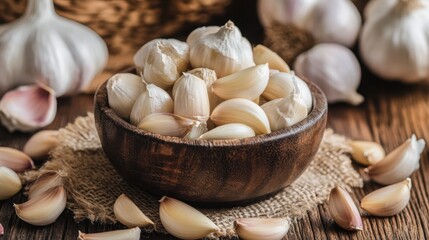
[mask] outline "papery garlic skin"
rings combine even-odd
[[[229,123],[231,124],[227,124],[219,126],[203,134],[198,138],[207,140],[210,139],[214,140],[225,139],[238,139],[252,137],[256,135],[253,129],[250,127],[244,124],[236,123]]]
[[[232,21],[228,21],[225,25],[220,28],[216,33],[207,34],[194,42],[190,49],[190,62],[193,68],[203,67],[212,69],[216,72],[218,77],[223,77],[254,65],[253,58],[252,48],[248,40],[242,37],[240,30],[236,27]]]
[[[172,86],[174,83],[180,76],[182,72],[186,71],[189,65],[189,48],[187,43],[174,39],[155,39],[142,46],[134,56],[134,62],[137,72],[142,75],[146,82],[154,84],[161,88],[166,89]]]
[[[141,235],[141,231],[139,227],[135,227],[135,228],[120,230],[109,231],[105,232],[93,233],[84,233],[80,231],[79,232],[78,236],[78,240],[139,240]]]
[[[360,39],[360,51],[362,58],[365,63],[374,73],[387,80],[398,80],[409,83],[425,80],[429,82],[429,1],[415,0],[406,1],[398,0],[393,4],[381,4],[387,2],[378,0],[379,4],[371,4],[371,10],[366,10],[374,15],[368,15],[364,25]]]
[[[116,200],[114,204],[113,209],[115,216],[119,222],[126,226],[130,228],[135,227],[144,227],[150,225],[154,225],[153,221],[150,220],[135,204],[129,197],[122,193]]]
[[[0,195],[0,200],[4,200],[9,198],[11,197],[20,191],[22,187],[22,184],[20,179],[18,175],[12,170],[6,167],[2,166],[0,166],[0,190],[1,188]]]
[[[303,100],[298,94],[292,94],[285,98],[276,99],[268,102],[261,106],[268,118],[270,125],[271,131],[277,131],[291,126],[301,121],[307,117],[308,113],[307,106]]]
[[[20,85],[32,84],[38,82],[44,83],[55,91],[56,96],[68,95],[76,93],[86,87],[94,77],[103,69],[107,62],[108,54],[106,44],[95,32],[85,26],[59,16],[55,12],[52,0],[30,0],[23,16],[17,20],[2,27],[0,34],[0,71],[2,75],[2,81],[0,81],[0,95],[15,86]]]
[[[4,166],[13,170],[17,172],[21,172],[35,168],[35,166],[32,160],[28,155],[23,152],[20,151],[13,148],[5,147],[0,147],[0,166]]]
[[[331,216],[338,225],[344,229],[349,230],[355,231],[359,230],[363,230],[363,225],[361,217],[359,212],[356,206],[348,192],[340,187],[336,187],[331,190],[328,202],[328,206],[329,212]]]
[[[43,130],[33,135],[26,143],[23,148],[23,152],[30,156],[32,158],[37,159],[45,157],[47,157],[49,152],[59,144],[58,133],[58,131],[54,130]]]
[[[356,92],[361,80],[361,69],[358,61],[352,52],[348,49],[340,45],[324,43],[325,44],[319,44],[308,51],[299,55],[296,60],[294,66],[297,75],[315,83],[320,87],[325,94],[329,103],[332,103],[342,101],[355,105],[360,104],[364,99],[361,95]]]
[[[248,240],[280,240],[284,238],[287,233],[289,229],[289,225],[290,225],[288,220],[283,218],[239,218],[234,221],[234,225],[236,233],[238,234],[240,238]]]
[[[141,77],[130,73],[118,73],[111,77],[108,81],[106,85],[109,105],[120,117],[125,118],[129,118],[134,104],[138,97],[145,89],[145,85]]]

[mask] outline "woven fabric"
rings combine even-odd
[[[67,175],[65,179],[65,186],[68,196],[67,206],[73,213],[76,221],[87,219],[93,222],[106,223],[116,223],[113,211],[113,205],[117,197],[123,193],[127,194],[156,225],[156,229],[144,229],[149,231],[165,232],[160,221],[158,212],[159,206],[158,199],[140,190],[121,179],[102,151],[95,127],[93,115],[89,113],[87,117],[79,117],[71,124],[59,130],[60,145],[51,152],[51,160],[45,163],[43,167],[36,171],[28,172],[24,177],[26,181],[33,181],[41,172],[49,170],[63,170]],[[308,168],[294,183],[271,198],[247,206],[221,209],[198,209],[211,219],[215,224],[221,228],[223,236],[235,236],[233,225],[234,219],[240,217],[260,217],[264,218],[283,217],[296,220],[303,216],[309,210],[324,202],[327,198],[331,189],[335,186],[339,185],[349,190],[353,187],[363,187],[363,182],[360,176],[353,168],[348,154],[350,150],[346,143],[345,137],[335,134],[332,130],[327,129],[318,152]]]

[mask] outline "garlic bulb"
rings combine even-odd
[[[207,27],[201,27],[194,30],[189,34],[186,40],[186,41],[190,47],[191,46],[201,38],[209,34],[215,33],[219,31],[220,27],[218,26],[209,26]]]
[[[181,73],[187,70],[189,63],[189,48],[187,44],[175,39],[155,39],[142,46],[134,56],[134,63],[138,72],[143,76],[146,82],[154,84],[161,88],[166,89],[173,85],[176,80],[180,77]]]
[[[323,0],[258,0],[258,12],[260,20],[265,27],[269,27],[276,23],[284,25],[291,24],[312,34],[317,42],[329,42],[341,44],[350,47],[354,45],[361,26],[361,18],[359,12],[352,2],[348,0],[331,0],[329,1]]]
[[[347,102],[353,105],[359,105],[364,99],[361,95],[356,92],[360,82],[361,76],[361,69],[358,61],[352,52],[348,49],[340,45],[324,43],[325,44],[319,44],[308,51],[299,55],[294,65],[294,68],[298,76],[306,78],[319,86],[325,94],[329,103],[341,101]]]
[[[429,2],[421,0],[398,0],[394,1],[380,0],[374,0],[367,11],[368,15],[360,39],[360,51],[362,58],[368,67],[374,72],[380,76],[388,80],[400,80],[406,82],[415,82],[425,80],[429,82]]]
[[[33,85],[29,86],[23,86],[8,92],[4,95],[0,101],[0,121],[8,130],[12,132],[16,130],[25,131],[32,131],[46,126],[54,120],[57,108],[57,101],[53,90],[45,86],[39,85]]]
[[[59,16],[55,12],[52,0],[29,0],[26,12],[21,18],[12,23],[3,26],[0,32],[0,70],[2,77],[0,84],[0,95],[15,86],[40,82],[44,83],[54,90],[57,96],[73,94],[85,87],[105,66],[108,56],[107,47],[100,37],[87,27]]]
[[[190,46],[190,62],[193,68],[203,67],[212,69],[216,72],[218,77],[222,77],[252,66],[254,65],[253,58],[252,48],[250,44],[246,39],[242,37],[240,30],[236,27],[232,21],[228,21],[225,25],[220,28],[217,32],[209,34],[204,34]]]

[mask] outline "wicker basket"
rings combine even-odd
[[[145,42],[158,37],[174,34],[185,27],[191,24],[203,24],[208,22],[213,15],[220,15],[224,12],[226,7],[230,4],[231,0],[54,0],[56,10],[59,14],[68,18],[84,24],[97,32],[106,42],[109,48],[110,57],[108,65],[105,71],[95,79],[89,90],[94,90],[101,82],[114,73],[132,64],[132,56]],[[26,6],[27,0],[0,0],[0,22],[8,22],[12,21],[21,15],[24,11]]]

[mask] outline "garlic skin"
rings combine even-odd
[[[113,209],[115,216],[118,220],[122,224],[130,228],[135,227],[144,227],[150,225],[154,225],[154,223],[145,215],[143,213],[135,204],[129,197],[122,193],[116,200],[114,204]]]
[[[380,184],[387,185],[396,183],[405,179],[410,176],[413,172],[419,168],[420,156],[424,149],[425,145],[424,139],[417,140],[416,136],[413,134],[411,138],[406,140],[402,145],[395,149],[391,152],[382,160],[373,165],[372,165],[365,169],[365,171],[372,180]]]
[[[361,34],[360,41],[360,51],[362,58],[365,63],[374,73],[387,80],[399,80],[407,83],[411,83],[425,80],[429,81],[429,40],[429,1],[413,0],[407,1],[399,0],[393,1],[377,0],[365,10],[368,15]]]
[[[232,21],[228,21],[224,26],[220,27],[219,31],[209,34],[204,35],[193,43],[190,49],[190,62],[193,68],[203,67],[212,69],[216,72],[218,77],[223,77],[249,67],[254,66],[252,48],[248,40],[242,37],[240,30],[236,27]]]
[[[128,73],[118,73],[111,77],[108,81],[106,87],[107,89],[109,106],[114,110],[116,114],[123,118],[129,118],[134,104],[140,94],[144,91],[146,86],[143,82],[142,78],[136,75]]]
[[[383,160],[385,156],[385,152],[381,145],[375,142],[365,141],[349,141],[347,144],[352,148],[351,155],[353,160],[354,160],[360,164],[367,166],[375,164],[380,161]]]
[[[18,130],[20,131],[27,132],[33,131],[48,125],[54,120],[57,109],[57,101],[53,90],[43,85],[32,85],[28,86],[22,86],[8,92],[4,95],[0,101],[0,122],[11,132]]]
[[[203,134],[208,131],[207,123],[205,122],[195,121],[195,122],[192,126],[192,127],[189,131],[185,136],[184,138],[191,139],[197,139]]]
[[[324,42],[337,43],[349,47],[353,46],[357,38],[361,25],[361,17],[358,10],[351,1],[337,0],[328,1],[322,0],[258,0],[258,14],[263,26],[269,27],[276,23],[284,25],[290,24],[308,32],[314,37],[316,41],[320,43]]]
[[[132,125],[138,126],[143,119],[150,114],[155,113],[172,113],[174,105],[171,97],[166,91],[159,87],[153,84],[147,84],[144,91],[142,92],[136,100],[132,108],[130,116],[130,121]]]
[[[59,144],[58,133],[58,131],[54,130],[43,130],[33,135],[26,143],[23,148],[23,152],[30,156],[31,158],[38,159],[42,158],[47,157],[49,152]]]
[[[256,135],[253,129],[250,127],[244,124],[238,123],[229,123],[231,124],[227,124],[219,126],[203,134],[198,138],[207,140],[210,139],[214,140],[225,139],[239,139],[244,138],[253,137]]]
[[[0,195],[0,200],[4,200],[9,198],[11,197],[20,191],[22,187],[22,184],[20,179],[18,175],[12,170],[6,167],[2,166],[0,166],[0,190],[1,188]]]
[[[270,125],[271,131],[277,131],[293,125],[299,122],[307,117],[308,113],[307,106],[301,97],[297,94],[292,94],[287,97],[273,100],[268,102],[261,106],[263,110],[268,118]]]
[[[49,190],[64,185],[64,181],[63,179],[67,174],[61,171],[46,171],[41,174],[38,177],[31,185],[28,192],[28,199],[30,200],[43,194]]]
[[[294,65],[297,76],[305,78],[317,84],[325,94],[329,103],[333,103],[341,101],[356,105],[360,104],[364,99],[361,95],[356,92],[361,80],[361,69],[358,61],[352,52],[345,47],[335,44],[323,43],[325,44],[319,44],[308,51],[299,55]]]
[[[212,233],[218,232],[220,229],[208,218],[203,214],[196,209],[176,199],[164,196],[160,201],[160,206],[159,211],[161,222],[167,232],[176,237],[182,239],[199,239],[207,236]]]
[[[253,48],[253,57],[255,64],[259,65],[262,64],[268,63],[270,69],[274,69],[283,72],[290,72],[290,69],[286,62],[276,53],[270,49],[260,44]]]
[[[17,20],[2,27],[0,34],[0,70],[2,77],[0,84],[0,95],[15,86],[37,83],[44,83],[55,91],[56,96],[70,95],[78,92],[87,86],[94,77],[103,69],[107,62],[108,54],[106,44],[95,32],[85,26],[59,16],[55,12],[52,0],[30,0],[23,16]]]
[[[279,218],[264,219],[262,218],[239,218],[234,221],[234,225],[236,233],[238,234],[240,238],[248,240],[280,240],[284,238],[287,233],[289,229],[290,225],[289,221],[287,219]]]
[[[331,190],[328,202],[328,207],[330,215],[338,225],[344,229],[354,231],[363,230],[363,225],[361,217],[359,212],[356,206],[351,197],[346,190],[340,187],[336,187]]]
[[[168,136],[183,137],[188,134],[196,123],[196,121],[191,119],[185,118],[174,114],[168,113],[154,113],[149,115],[142,120],[138,126],[138,128],[142,129],[146,131],[159,134]]]
[[[161,88],[166,89],[172,86],[174,83],[180,76],[182,72],[186,71],[189,65],[189,48],[187,43],[174,39],[154,39],[141,47],[134,56],[134,62],[137,72],[144,78],[146,82],[154,84]]]
[[[191,46],[194,45],[195,41],[196,42],[203,37],[207,36],[206,35],[218,32],[220,28],[219,26],[205,26],[197,28],[190,33],[187,38],[186,41],[190,47]]]
[[[409,201],[410,197],[410,191],[412,186],[410,177],[403,181],[395,184],[384,187],[370,193],[363,198],[361,202],[361,208],[368,212],[370,214],[374,216],[387,217],[395,215],[403,210],[407,205]]]
[[[78,240],[139,240],[141,235],[141,231],[139,227],[135,227],[135,228],[120,230],[109,231],[105,232],[93,233],[84,233],[80,231],[79,232],[78,236]]]
[[[23,152],[20,151],[13,148],[5,147],[0,147],[0,166],[4,166],[13,170],[13,171],[20,172],[36,168],[32,160],[28,155]]]

